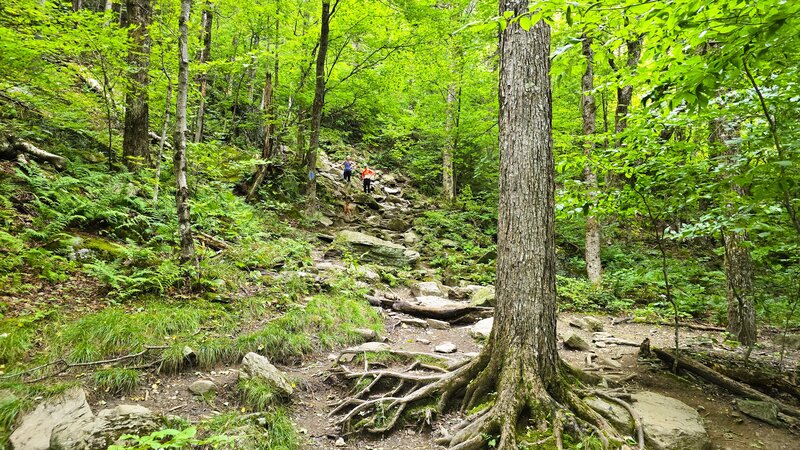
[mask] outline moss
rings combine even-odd
[[[123,258],[126,253],[126,249],[124,246],[109,240],[99,237],[94,236],[92,237],[87,237],[82,244],[83,247],[100,253],[104,256],[110,257],[112,259]]]

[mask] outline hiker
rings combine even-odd
[[[350,183],[352,173],[355,168],[355,164],[353,161],[351,156],[347,156],[344,162],[344,166],[343,177],[345,183]]]
[[[361,173],[361,178],[363,181],[363,188],[365,193],[372,193],[372,187],[371,185],[372,179],[375,175],[374,171],[370,169],[368,164],[365,164],[364,169]]]

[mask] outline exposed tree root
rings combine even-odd
[[[429,424],[433,416],[441,414],[454,398],[461,398],[461,410],[471,413],[438,442],[456,450],[472,450],[487,447],[487,438],[491,436],[497,449],[516,449],[519,437],[527,434],[531,444],[554,441],[557,448],[564,448],[566,442],[573,442],[593,436],[607,449],[627,448],[623,436],[603,417],[586,404],[573,384],[581,385],[586,381],[596,381],[595,377],[577,376],[578,370],[561,363],[558,381],[548,386],[524,364],[505,363],[502,367],[491,352],[485,351],[464,365],[448,372],[436,367],[427,366],[417,361],[405,369],[371,369],[369,363],[361,370],[353,370],[343,365],[337,367],[337,373],[346,380],[356,381],[356,386],[348,397],[332,405],[331,416],[340,415],[337,422],[345,435],[360,432],[383,433],[391,430],[405,419],[415,419]],[[640,421],[626,401],[613,395],[589,391],[593,394],[622,405],[634,418],[640,450],[644,440]]]

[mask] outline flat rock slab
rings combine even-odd
[[[369,235],[349,230],[343,230],[338,233],[334,241],[335,246],[343,247],[350,251],[363,261],[370,261],[391,266],[400,267],[411,266],[420,258],[420,254],[401,245]]]
[[[444,342],[434,347],[434,352],[441,353],[449,354],[450,353],[454,353],[458,350],[457,349],[456,345],[451,342]]]
[[[455,301],[433,296],[418,297],[413,300],[405,300],[394,303],[393,309],[416,316],[444,320],[458,318],[478,309],[467,303]]]
[[[358,346],[352,347],[346,349],[341,353],[349,353],[354,354],[368,352],[384,352],[392,350],[391,346],[385,343],[379,342],[368,342]]]
[[[706,450],[712,448],[701,417],[695,410],[679,400],[650,392],[633,393],[631,407],[641,418],[648,449],[659,450]]]
[[[491,333],[494,317],[483,319],[478,322],[472,326],[469,332],[471,336],[477,339],[487,339]]]
[[[479,289],[474,291],[471,296],[471,303],[475,306],[496,306],[496,294],[494,286],[484,286]]]
[[[418,282],[414,284],[411,288],[412,294],[416,297],[431,296],[440,297],[444,297],[444,294],[438,284],[438,283],[431,281],[427,282]]]
[[[203,395],[209,392],[216,391],[217,387],[213,381],[207,380],[197,380],[191,384],[188,388],[189,391],[195,394],[199,395]]]
[[[39,404],[34,410],[21,418],[18,422],[19,426],[15,430],[10,437],[11,448],[18,450],[46,450],[50,448],[50,441],[54,428],[61,426],[83,426],[94,422],[94,416],[86,400],[83,389],[73,388],[56,397]]]
[[[761,401],[741,399],[736,399],[736,405],[739,410],[746,415],[775,426],[780,426],[781,424],[778,419],[779,409],[775,404],[767,402]]]
[[[568,333],[564,339],[564,344],[565,348],[573,350],[585,351],[589,350],[589,344],[581,337],[574,333]]]

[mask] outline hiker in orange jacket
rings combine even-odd
[[[371,184],[373,179],[375,175],[375,171],[371,170],[368,164],[365,164],[364,169],[361,173],[361,178],[363,181],[363,188],[365,193],[372,193],[373,190]]]

